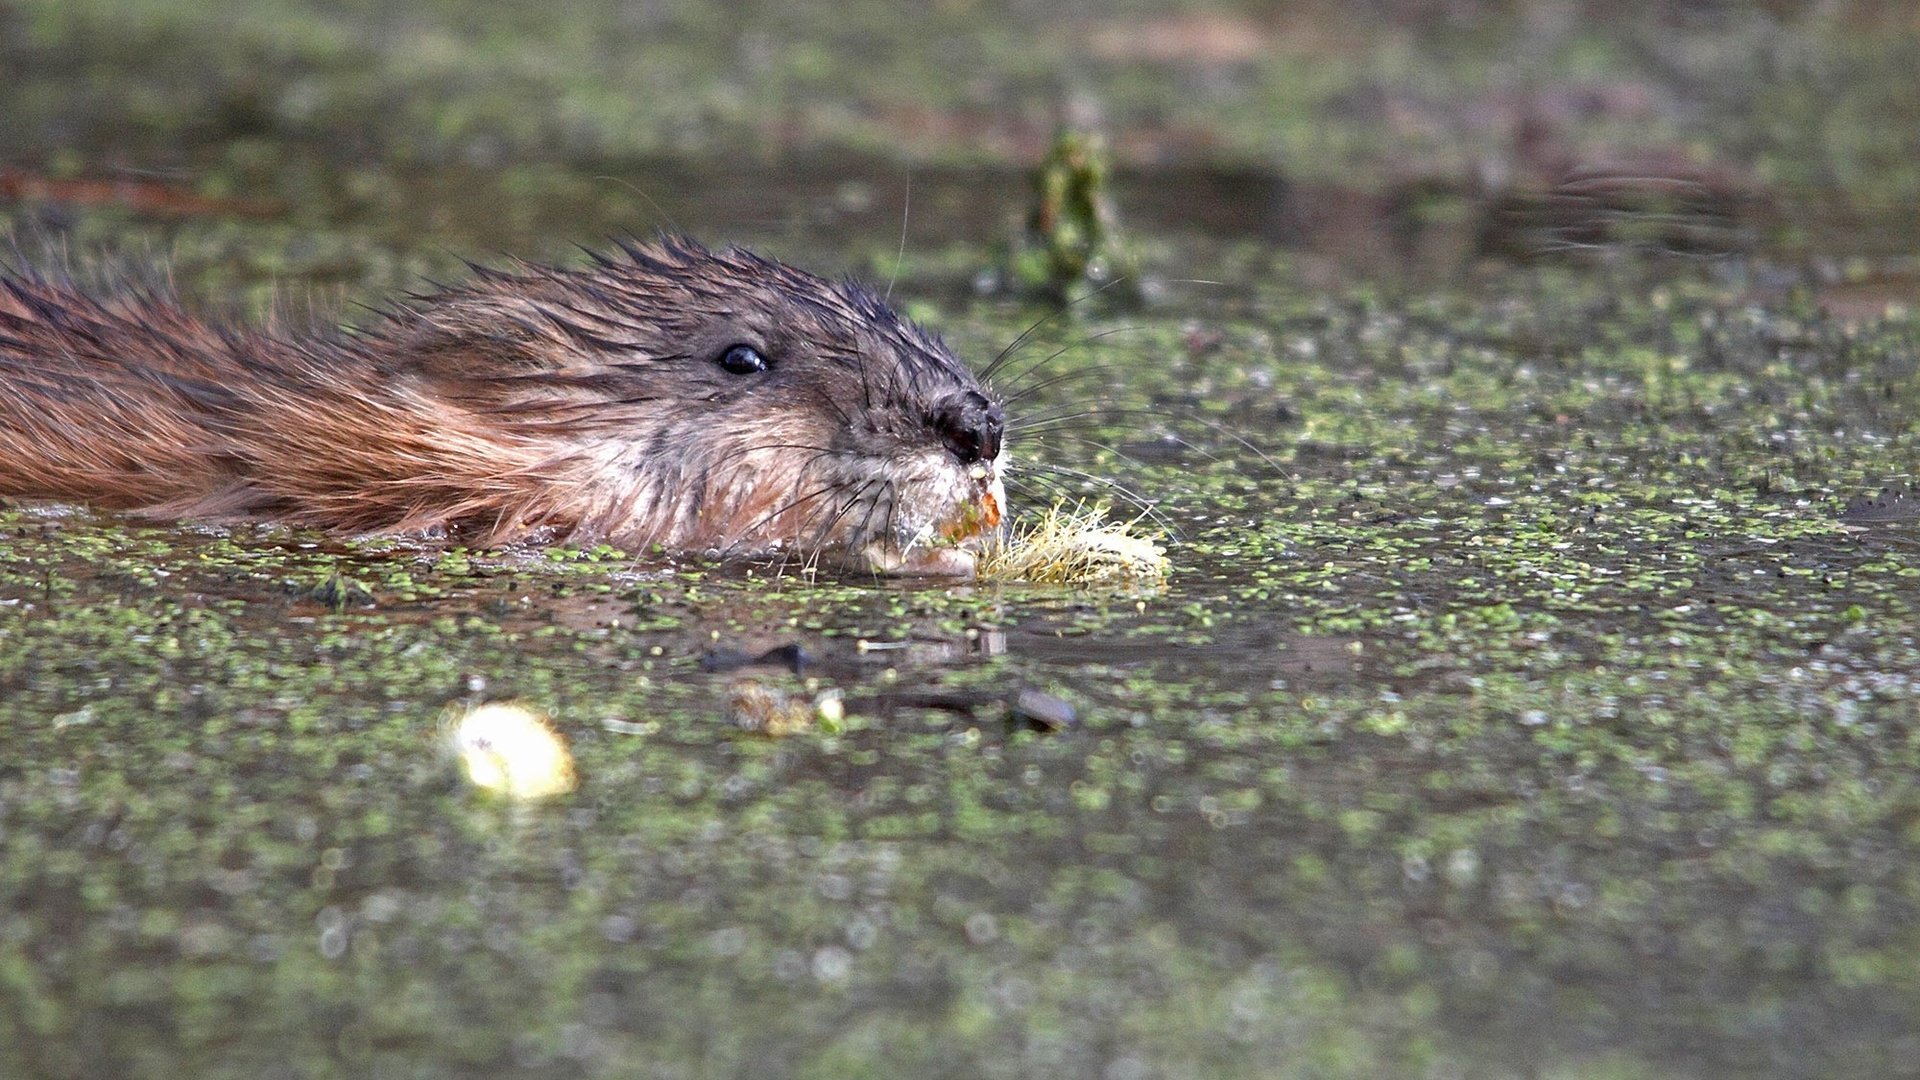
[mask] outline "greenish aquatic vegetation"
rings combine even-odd
[[[1062,303],[1078,295],[1098,290],[1111,298],[1138,298],[1139,263],[1123,238],[1112,183],[1112,160],[1104,139],[1092,132],[1065,130],[1056,134],[1047,152],[1031,176],[1025,227],[1008,241],[1008,249],[995,260],[1002,288]]]
[[[475,551],[410,540],[343,540],[278,528],[174,526],[38,508],[0,509],[0,1058],[36,1076],[913,1075],[1025,1076],[1897,1076],[1914,1060],[1919,627],[1912,523],[1840,524],[1845,499],[1920,470],[1920,330],[1911,314],[1843,324],[1778,265],[1635,263],[1476,266],[1443,280],[1341,281],[1291,251],[1148,237],[1149,303],[1124,317],[1089,303],[1037,327],[1002,381],[1024,415],[1089,415],[1012,437],[1022,506],[1073,496],[1152,502],[1175,572],[1154,590],[908,583],[587,549]],[[227,51],[204,72],[148,71],[41,108],[124,116],[123,153],[184,163],[202,195],[275,199],[280,213],[155,219],[111,208],[6,207],[5,224],[172,269],[183,290],[225,311],[330,310],[461,273],[457,256],[508,250],[566,259],[564,243],[652,220],[634,191],[542,153],[632,153],[734,132],[778,98],[806,117],[842,49],[860,49],[876,99],[966,104],[964,80],[915,68],[919,53],[809,31],[770,56],[716,26],[659,34],[660,61],[615,71],[585,36],[553,44],[503,6],[373,16],[356,6],[24,5],[0,18],[77,67],[36,66],[21,98],[120,64],[131,45],[81,55],[109,18],[154,32],[138,48],[192,61],[202,34]],[[1257,92],[1222,117],[1226,147],[1330,173],[1404,143],[1313,119],[1314,109],[1410,66],[1392,44],[1358,64],[1284,55],[1245,74]],[[574,753],[580,788],[540,808],[501,807],[465,787],[443,743],[450,708],[512,698],[551,716]],[[982,362],[1050,312],[966,295],[986,245],[914,238],[894,298]],[[793,643],[812,661],[750,672],[789,695],[844,694],[844,722],[767,740],[729,721],[732,675],[702,666],[717,647],[754,655]],[[1822,123],[1868,191],[1907,191],[1913,159],[1868,160],[1871,101]],[[736,226],[825,266],[894,266],[892,224],[839,250],[813,251],[781,226]],[[1027,687],[1067,700],[1080,723],[1046,736],[1006,722],[1004,702]],[[895,130],[829,109],[825,139],[897,147]],[[372,139],[424,164],[404,172],[333,145],[373,117]],[[1046,54],[988,26],[971,46],[1038,74]],[[1119,112],[1165,99],[1159,76],[1106,84]],[[468,97],[432,87],[496,70],[504,81]],[[50,175],[85,174],[100,160],[83,153],[41,162]],[[224,100],[204,141],[172,136]],[[1603,69],[1612,52],[1562,43]],[[219,73],[264,71],[252,91]],[[982,22],[964,3],[934,18]],[[1825,154],[1775,165],[1805,175]]]
[[[1913,327],[1897,321],[1848,331],[1791,308],[1756,309],[1710,281],[1679,275],[1646,284],[1530,270],[1478,285],[1487,295],[1359,293],[1309,299],[1279,280],[1206,309],[1226,343],[1189,355],[1173,314],[1054,362],[1110,369],[1059,397],[1108,409],[1044,457],[1149,494],[1170,525],[1174,578],[1151,592],[915,585],[653,561],[603,549],[497,552],[327,539],[279,529],[195,530],[18,509],[0,511],[0,666],[10,764],[0,775],[0,890],[14,902],[0,950],[5,1045],[49,1076],[112,1060],[128,1073],[250,1074],[269,1060],[327,1076],[403,1061],[423,1075],[609,1073],[669,1060],[732,1072],[780,1059],[795,1076],[926,1068],[1091,1070],[1123,1057],[1150,1071],[1373,1076],[1535,1059],[1576,1075],[1658,1074],[1683,1044],[1706,1061],[1869,1076],[1906,1052],[1875,1033],[1910,1013],[1915,788],[1913,543],[1902,525],[1846,530],[1834,518],[1843,496],[1913,470]],[[449,705],[507,697],[551,714],[575,753],[580,790],[528,813],[465,792],[441,743]],[[810,670],[768,676],[797,693],[840,689],[851,711],[838,728],[757,741],[726,721],[727,678],[698,668],[715,642],[794,642],[816,655]],[[1060,736],[1011,730],[990,711],[927,707],[924,689],[987,702],[1022,684],[1066,694],[1085,722]],[[1019,316],[987,305],[943,319],[963,347],[1008,339]],[[1758,1058],[1733,1010],[1793,1034]],[[1599,1064],[1564,1029],[1576,1015],[1610,1044]],[[1098,317],[1032,345],[1047,352],[1106,327]],[[1291,420],[1248,424],[1277,401]]]

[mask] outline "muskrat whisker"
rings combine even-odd
[[[1034,472],[1024,472],[1016,476],[1008,476],[1007,485],[1011,492],[1022,492],[1030,490],[1042,490],[1059,495],[1083,496],[1085,492],[1075,490],[1057,478]]]
[[[1165,410],[1141,408],[1117,408],[1095,407],[1076,414],[1043,417],[1037,421],[1023,423],[1017,426],[1009,422],[1008,429],[1030,435],[1063,421],[1098,416],[1143,416],[1158,419],[1171,419],[1196,424],[1232,441],[1253,454],[1264,464],[1284,474],[1285,468],[1243,435],[1227,426],[1188,410],[1170,414]],[[1185,444],[1197,450],[1202,449],[1190,443]]]
[[[834,501],[832,514],[816,528],[806,542],[793,548],[783,549],[777,572],[784,573],[796,550],[803,549],[807,552],[803,569],[816,569],[820,558],[827,546],[826,540],[836,525],[876,487],[885,484],[884,479],[874,478],[863,482],[842,500]],[[801,529],[807,529],[826,512],[826,507],[813,509],[800,524]],[[834,490],[837,485],[823,490]]]
[[[1023,427],[1018,431],[1023,443],[1046,445],[1054,439],[1079,433],[1099,433],[1107,431],[1110,426],[1096,422],[1103,414],[1095,412],[1085,412],[1054,417]],[[1172,433],[1168,433],[1167,438],[1178,440],[1180,445],[1204,452],[1202,448]]]
[[[1026,475],[1035,477],[1045,474],[1088,482],[1111,490],[1130,503],[1151,515],[1155,514],[1153,502],[1121,482],[1095,474],[1052,463],[1043,463],[1033,467]]]
[[[534,401],[508,402],[487,407],[487,411],[496,415],[514,417],[523,415],[544,413],[565,414],[588,412],[614,407],[628,407],[652,404],[664,399],[648,396],[565,402]],[[562,425],[577,422],[557,419],[552,423]]]
[[[867,498],[868,494],[877,488],[885,485],[885,481],[877,478],[865,482],[842,501],[837,510],[814,530],[809,546],[811,550],[809,558],[810,563],[816,562],[825,545],[826,538],[851,510]]]
[[[1035,413],[1007,423],[1008,432],[1030,433],[1048,428],[1064,422],[1080,420],[1107,415],[1109,411],[1096,407],[1085,407],[1076,403],[1057,406],[1058,409],[1077,409],[1079,411],[1050,413],[1044,412]]]
[[[1109,452],[1133,464],[1146,467],[1147,463],[1112,444],[1072,433],[1074,429],[1057,427],[1046,430],[1036,441],[1045,444],[1056,440],[1078,443]],[[1175,433],[1169,433],[1164,440],[1182,449],[1188,450],[1211,462],[1228,460]]]
[[[899,543],[901,531],[895,519],[900,507],[898,489],[890,486],[882,493],[886,503],[886,511],[882,521],[882,528],[877,534],[869,532],[864,535],[878,535],[890,542]],[[911,549],[914,538],[909,538],[906,542],[899,544],[900,552],[903,556]],[[863,532],[871,520],[871,513],[867,522],[863,522]],[[877,498],[873,504],[876,509],[880,504]]]
[[[835,401],[822,388],[814,387],[810,389],[815,400],[832,410],[839,418],[843,426],[850,427],[853,422],[852,418],[845,408]]]
[[[866,512],[852,534],[867,543],[876,536],[890,542],[897,539],[894,529],[894,515],[898,507],[898,491],[891,484],[882,484],[877,497],[867,499],[867,488],[860,493],[858,501],[866,501]],[[883,527],[877,531],[872,527],[875,515],[879,510],[884,499],[886,506],[886,512],[883,518]],[[848,511],[859,503],[849,504]]]
[[[1133,464],[1142,466],[1146,464],[1114,445],[1085,437],[1055,430],[1048,433],[1049,441],[1056,439],[1093,447],[1105,451]],[[1179,444],[1183,447],[1191,449],[1211,460],[1220,460],[1203,449],[1181,439]]]
[[[747,445],[739,452],[743,454],[751,454],[762,450],[789,449],[808,451],[822,457],[831,456],[861,456],[861,451],[848,448],[834,448],[802,443],[761,443]]]
[[[655,200],[642,188],[622,178],[609,175],[600,175],[592,179],[607,181],[624,186],[645,201],[676,231],[681,231],[678,222]],[[587,253],[597,259],[601,257],[593,252]]]
[[[910,171],[906,174],[903,198],[903,208],[900,238],[894,267],[888,281],[883,300],[890,302],[892,292],[904,262],[904,253],[908,237],[908,225],[910,218],[912,176]]]
[[[851,358],[855,369],[858,374],[865,409],[870,412],[873,407],[870,378],[867,371],[864,354],[860,350],[839,349],[820,342],[808,342],[811,346],[823,354],[844,360]]]
[[[1017,392],[1009,394],[1003,399],[1003,406],[1010,406],[1033,394],[1049,387],[1098,375],[1108,375],[1120,370],[1120,364],[1102,364],[1094,367],[1063,373],[1023,388]]]
[[[995,372],[1034,332],[1047,323],[1063,315],[1075,307],[1128,280],[1125,276],[1114,279],[1084,295],[1063,305],[1031,324],[1011,342],[980,372],[979,377],[983,382],[989,382]]]
[[[1008,486],[1017,490],[1035,483],[1058,492],[1070,492],[1074,494],[1086,494],[1079,484],[1090,481],[1099,486],[1107,486],[1103,478],[1077,471],[1063,471],[1051,465],[1037,465],[1020,473],[1020,477],[1008,477]]]
[[[748,527],[741,531],[741,538],[735,541],[735,546],[747,541],[761,527],[793,509],[827,494],[845,488],[845,482],[830,482],[800,496],[763,515]],[[865,496],[868,491],[878,484],[883,484],[886,479],[872,479],[863,481],[843,505],[842,511],[837,511],[829,523],[815,537],[821,536],[843,517],[849,508]],[[799,524],[799,528],[806,528],[825,510],[817,507],[809,512]],[[732,552],[733,548],[728,548],[728,552]],[[781,561],[782,568],[786,561]]]
[[[793,560],[795,551],[800,545],[797,540],[794,545],[784,545],[779,549],[778,558],[773,567],[773,572],[778,576],[784,576]],[[820,517],[822,510],[817,507],[806,512],[800,523],[800,528],[804,530]],[[791,502],[780,512],[784,512],[827,491],[835,490],[832,485]],[[816,560],[810,555],[802,565],[803,570],[817,566]]]
[[[738,549],[739,545],[748,542],[761,527],[800,506],[823,495],[839,489],[842,485],[838,483],[828,483],[786,503],[756,519],[740,531],[738,538],[733,543],[722,550],[729,553]]]
[[[1014,490],[1033,492],[1056,504],[1084,502],[1088,494],[1084,485],[1065,482],[1062,478],[1034,473],[1028,473],[1016,479],[1009,478],[1009,487]],[[1179,530],[1156,507],[1125,491],[1117,491],[1120,500],[1138,511],[1140,517],[1151,521],[1168,536],[1178,536]],[[1088,477],[1096,482],[1096,486],[1108,486],[1097,477]]]
[[[883,405],[911,399],[918,394],[921,386],[919,373],[910,356],[903,358],[903,363],[881,373],[885,378],[877,384],[867,366],[865,354],[857,352],[844,354],[851,355],[860,377],[864,403],[867,411],[873,411],[876,390]],[[903,379],[909,380],[903,393]],[[911,368],[904,372],[900,368]]]
[[[1112,486],[1092,474],[1076,473],[1070,476],[1052,475],[1056,471],[1048,466],[1023,473],[1018,479],[1009,478],[1009,486],[1017,490],[1033,487],[1043,488],[1060,496],[1084,498],[1087,493],[1087,485],[1090,481],[1095,488]],[[1119,491],[1122,500],[1133,505],[1143,505],[1130,491]]]
[[[1114,328],[1085,336],[1063,347],[1020,370],[1009,378],[1002,384],[994,384],[996,389],[1006,392],[1011,391],[1018,387],[1021,379],[1028,377],[1041,369],[1046,365],[1068,353],[1108,337],[1124,333],[1148,329],[1142,325],[1133,325]]]
[[[1088,495],[1087,489],[1066,483],[1057,478],[1030,475],[1025,479],[1035,482],[1035,488],[1044,489],[1050,502],[1060,505],[1084,502]],[[1147,520],[1169,537],[1178,537],[1181,531],[1162,513],[1154,506],[1122,493],[1116,492],[1121,502],[1132,508],[1136,512],[1137,518]]]

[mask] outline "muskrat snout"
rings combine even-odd
[[[933,412],[929,419],[946,446],[963,466],[998,457],[1005,426],[1003,410],[978,391],[968,390],[944,400]]]

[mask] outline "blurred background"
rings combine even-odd
[[[1322,250],[1344,263],[1539,255],[1620,243],[1707,255],[1754,247],[1822,255],[1912,252],[1920,177],[1920,14],[1901,1],[1624,4],[1610,0],[1147,3],[726,3],[580,0],[553,11],[497,0],[379,3],[356,0],[8,0],[0,6],[0,202],[59,207],[114,205],[143,218],[243,213],[323,230],[379,220],[382,230],[417,228],[455,249],[541,247],[668,225],[756,238],[825,226],[841,235],[896,237],[904,217],[924,254],[944,239],[985,239],[1025,197],[1023,177],[1064,125],[1106,135],[1126,210],[1150,233],[1195,229]],[[325,280],[326,261],[277,269]]]

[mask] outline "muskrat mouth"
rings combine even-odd
[[[983,467],[977,467],[968,473],[976,488],[946,516],[933,521],[903,541],[891,537],[867,543],[861,552],[873,572],[887,574],[974,577],[979,551],[1003,524],[1005,499],[1003,481]]]

